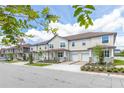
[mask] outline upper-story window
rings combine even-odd
[[[47,49],[46,45],[45,48],[46,49]]]
[[[102,43],[108,43],[109,41],[109,36],[108,35],[104,35],[103,37],[102,35]]]
[[[49,44],[49,48],[54,48],[53,44]]]
[[[30,49],[33,51],[33,48]]]
[[[65,47],[65,42],[60,42],[60,47],[62,47],[60,48]]]
[[[82,46],[85,46],[86,44],[86,42],[82,42]]]
[[[73,48],[75,46],[75,42],[73,40],[72,45]]]

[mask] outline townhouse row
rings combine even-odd
[[[114,53],[115,43],[117,33],[111,32],[85,32],[87,33],[82,33],[74,35],[63,37],[56,35],[52,38],[50,40],[39,43],[32,45],[28,46],[27,51],[28,52],[23,51],[26,49],[23,47],[22,46],[23,53],[17,53],[18,57],[19,55],[23,56],[30,52],[33,54],[33,59],[36,60],[57,60],[61,62],[69,61],[80,61],[84,63],[91,62],[97,62],[97,59],[93,52],[93,48],[97,45],[101,45],[103,47],[104,51],[104,60],[107,62],[112,62],[114,57]],[[40,53],[38,52],[42,52],[42,56],[38,54]],[[4,53],[0,52],[4,55],[6,55],[6,53]],[[6,51],[7,49],[3,50]]]

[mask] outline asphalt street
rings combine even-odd
[[[119,88],[117,87],[121,88],[124,87],[124,78],[120,78],[109,76],[105,76],[92,74],[82,73],[73,72],[65,71],[54,70],[40,67],[25,66],[11,65],[13,64],[0,63],[0,88]]]

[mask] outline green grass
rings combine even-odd
[[[124,65],[124,60],[115,59],[113,65]]]
[[[52,64],[43,64],[37,63],[29,64],[29,63],[25,65],[34,66],[47,66]]]

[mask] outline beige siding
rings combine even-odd
[[[111,35],[109,37],[109,43],[102,43],[102,37],[100,36],[101,37],[96,37],[88,39],[76,40],[74,40],[75,44],[74,48],[72,45],[72,43],[74,41],[69,41],[69,49],[73,51],[74,50],[87,50],[89,48],[93,47],[97,45],[108,45],[113,46],[114,44],[114,37],[115,36]],[[87,43],[85,44],[87,45],[82,45],[83,42]]]
[[[68,49],[68,40],[65,39],[58,36],[57,36],[51,40],[48,44],[53,44],[54,48],[52,49],[59,49],[60,47],[60,42],[65,42],[65,48],[63,49]]]

